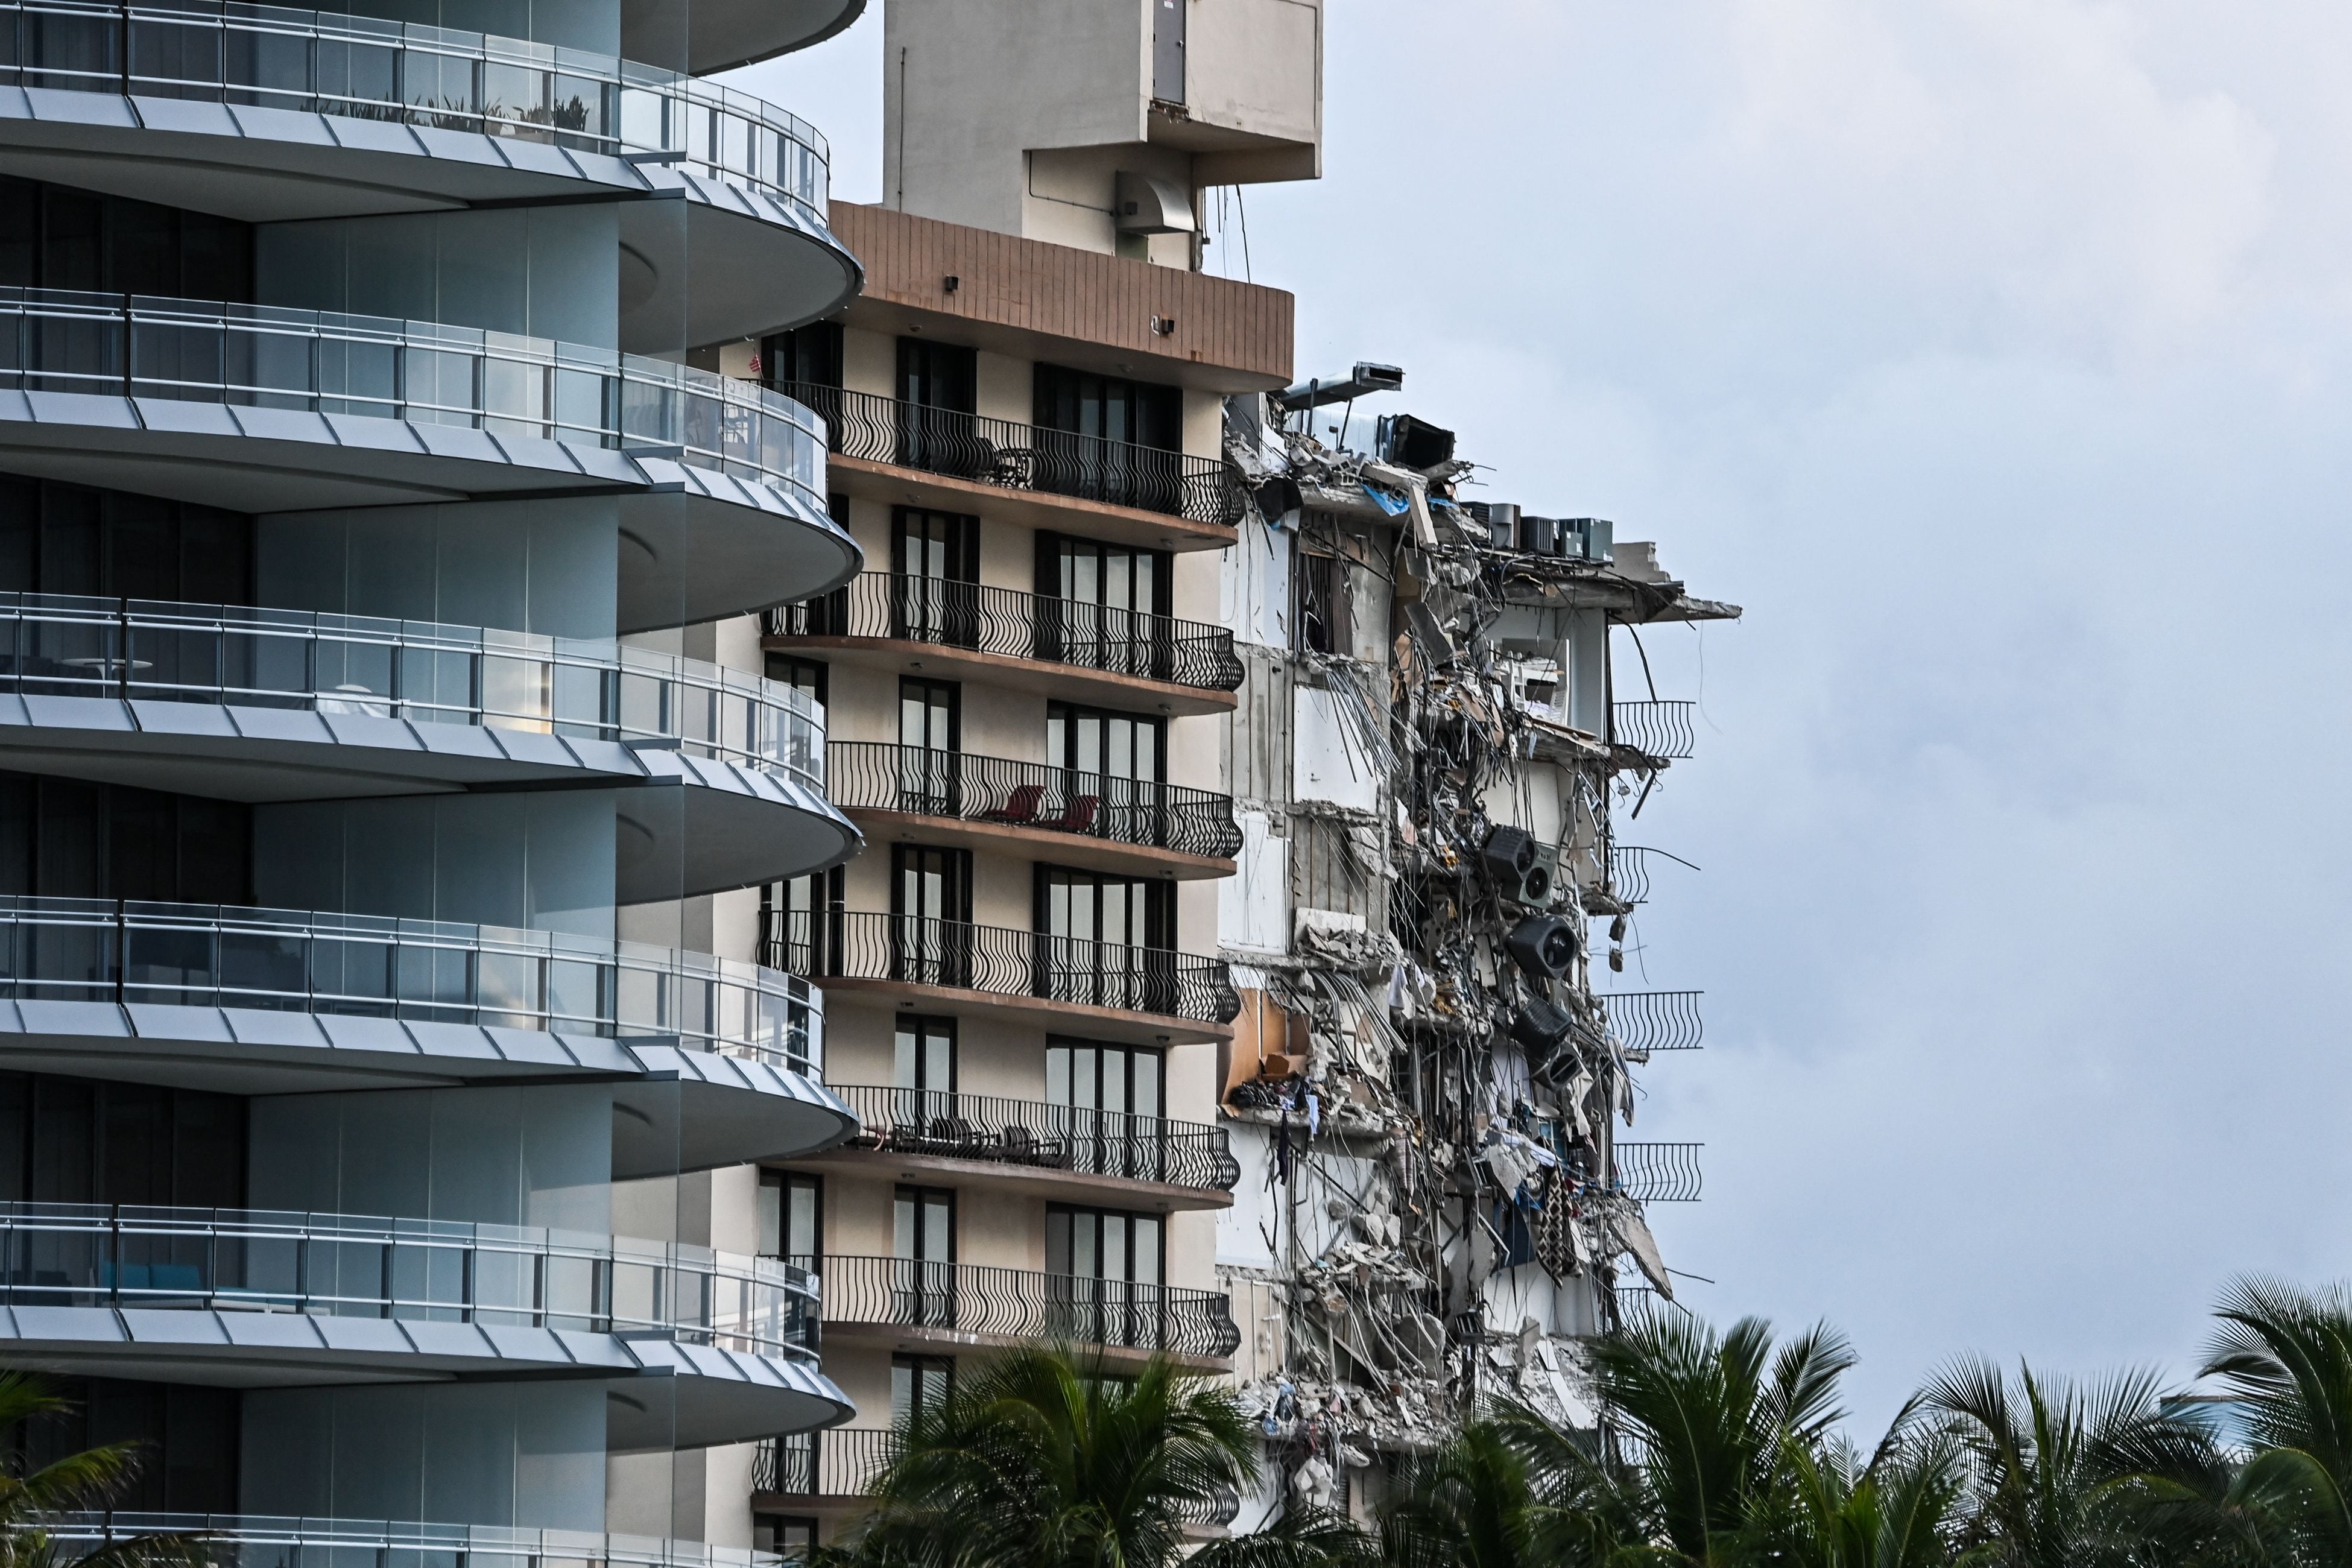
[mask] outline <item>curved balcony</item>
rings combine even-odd
[[[720,72],[814,46],[846,29],[865,12],[866,0],[698,0],[690,29],[680,27],[674,0],[621,0],[623,52],[635,58],[667,58],[683,52],[688,71],[698,76]]]
[[[861,269],[826,226],[829,150],[824,138],[798,118],[744,93],[631,59],[426,25],[260,5],[104,4],[98,0],[0,0],[0,143],[16,173],[81,184],[100,159],[109,190],[170,204],[200,178],[209,210],[254,222],[449,209],[471,205],[605,198],[619,205],[620,240],[639,264],[658,271],[690,254],[696,288],[667,292],[688,311],[623,311],[623,346],[656,353],[755,334],[823,315],[856,294]],[[685,227],[660,209],[661,197],[683,203]]]
[[[1609,1035],[1618,1042],[1631,1059],[1644,1060],[1654,1052],[1699,1049],[1703,1039],[1703,1023],[1698,1005],[1702,992],[1615,992],[1594,994],[1592,1000],[1602,1009]]]
[[[824,433],[812,412],[754,384],[662,361],[541,339],[367,316],[76,291],[0,289],[0,468],[256,512],[551,494],[617,497],[624,542],[617,626],[624,632],[693,624],[844,581],[861,560],[856,545],[824,511]]]
[[[819,1270],[826,1300],[825,1336],[828,1342],[1003,1349],[1047,1340],[1067,1342],[1118,1362],[1135,1362],[1160,1352],[1189,1367],[1224,1371],[1240,1338],[1226,1295],[1219,1292],[979,1266],[891,1258],[826,1255]]]
[[[1243,839],[1228,796],[1164,784],[955,752],[877,743],[835,742],[826,748],[832,801],[869,833],[1000,852],[1014,849],[1061,864],[1133,874],[1193,879],[1231,875]]]
[[[553,933],[448,922],[194,905],[18,897],[0,899],[0,1059],[16,1069],[140,1079],[247,1093],[544,1079],[551,1074],[614,1079],[621,1104],[666,1093],[674,1079],[694,1112],[657,1137],[668,1116],[623,1116],[614,1122],[615,1180],[822,1150],[856,1131],[852,1113],[823,1087],[823,999],[803,981],[777,971],[689,952]]]
[[[901,1434],[892,1429],[837,1427],[765,1438],[755,1450],[751,1488],[755,1497],[774,1498],[783,1506],[818,1510],[862,1507],[901,1449]]]
[[[1156,1117],[983,1095],[837,1084],[832,1089],[856,1115],[861,1127],[856,1138],[814,1163],[870,1167],[880,1158],[896,1170],[929,1170],[954,1175],[961,1187],[992,1189],[1078,1202],[1117,1201],[1129,1207],[1168,1211],[1227,1207],[1241,1173],[1225,1129]]]
[[[161,1534],[203,1537],[226,1568],[299,1568],[305,1563],[363,1561],[374,1568],[446,1568],[467,1562],[560,1568],[782,1568],[784,1560],[773,1554],[686,1541],[592,1532],[469,1525],[261,1516],[145,1512],[54,1514],[41,1522],[47,1540],[80,1552]]]
[[[462,1378],[677,1376],[682,1447],[730,1440],[746,1411],[763,1406],[785,1426],[816,1426],[847,1412],[847,1404],[816,1369],[817,1290],[807,1274],[779,1260],[730,1255],[684,1244],[640,1241],[530,1227],[289,1212],[0,1203],[0,1343],[13,1363],[117,1376],[256,1385],[289,1381],[434,1381]]]
[[[763,628],[772,647],[825,649],[839,662],[942,673],[1086,702],[1181,715],[1230,711],[1245,674],[1230,629],[1171,617],[940,579],[868,572],[825,596],[768,611]]]
[[[1611,743],[1653,763],[1689,759],[1695,754],[1695,702],[1688,700],[1654,700],[1612,703],[1610,710]]]
[[[813,383],[785,382],[779,388],[818,411],[827,423],[835,483],[846,493],[985,515],[1021,526],[1074,531],[1103,541],[1168,549],[1216,549],[1232,543],[1244,509],[1244,489],[1234,470],[1223,459],[993,418]]]
[[[1701,1196],[1702,1176],[1697,1152],[1705,1145],[1695,1142],[1620,1142],[1613,1143],[1611,1153],[1612,1170],[1612,1189],[1642,1203],[1697,1201]]]
[[[1033,931],[877,912],[827,910],[813,915],[799,910],[767,943],[766,963],[810,977],[833,998],[862,995],[960,1013],[1054,1026],[1097,1037],[1140,1043],[1195,1043],[1227,1039],[1241,1003],[1225,962],[1162,949],[1129,947]]]

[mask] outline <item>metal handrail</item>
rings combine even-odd
[[[747,380],[616,351],[497,331],[347,313],[72,290],[0,288],[0,388],[207,403],[480,429],[498,438],[559,441],[665,458],[761,484],[821,517],[824,432],[814,413]]]
[[[112,1511],[45,1515],[39,1527],[54,1542],[77,1547],[107,1544],[162,1534],[202,1537],[220,1568],[298,1568],[331,1562],[363,1561],[373,1568],[460,1568],[468,1563],[510,1568],[782,1568],[787,1560],[778,1554],[688,1541],[546,1529],[276,1516]]]
[[[871,742],[832,742],[827,752],[833,802],[843,808],[880,810],[1038,830],[1228,860],[1239,852],[1242,839],[1230,796],[1157,782],[1078,771],[961,752]]]
[[[929,577],[868,572],[822,598],[764,611],[763,630],[771,637],[834,637],[917,642],[1176,684],[1202,690],[1234,691],[1245,677],[1230,629],[1140,612]]]
[[[1697,1003],[1703,993],[1696,991],[1617,992],[1594,994],[1593,999],[1605,1013],[1609,1033],[1630,1053],[1700,1049],[1704,1027]]]
[[[1641,1202],[1672,1202],[1696,1201],[1700,1195],[1702,1181],[1697,1152],[1705,1145],[1696,1142],[1616,1142],[1612,1149],[1612,1189]]]
[[[833,451],[844,457],[957,478],[1012,489],[1097,501],[1227,528],[1237,524],[1244,508],[1241,481],[1223,458],[1194,456],[1132,443],[929,406],[891,397],[805,382],[779,382],[779,388],[820,412],[827,423]]]
[[[825,1255],[821,1268],[828,1322],[907,1328],[1175,1353],[1198,1358],[1230,1358],[1241,1340],[1225,1294],[1158,1285],[919,1259]]]
[[[787,1434],[761,1440],[755,1450],[751,1489],[754,1493],[802,1497],[869,1496],[903,1446],[902,1433],[893,1429],[833,1428],[825,1430]]]
[[[1242,1176],[1225,1129],[1151,1116],[990,1096],[877,1086],[829,1085],[856,1113],[863,1129],[854,1146],[901,1155],[930,1155],[1161,1184],[1205,1191],[1231,1191]]]
[[[1684,760],[1694,756],[1696,741],[1693,700],[1652,700],[1612,703],[1610,711],[1611,742],[1658,760]]]
[[[818,982],[845,978],[934,986],[1223,1024],[1238,1015],[1241,1001],[1225,962],[1162,949],[1123,946],[1022,930],[877,912],[829,910],[791,911],[764,942],[764,962]]]
[[[814,790],[824,790],[824,710],[796,688],[719,666],[620,644],[331,613],[32,594],[0,594],[0,692],[293,709],[328,716],[468,725],[620,743],[671,745],[686,753],[796,776]]]
[[[0,998],[230,1007],[461,1024],[627,1039],[650,1038],[822,1077],[823,998],[805,980],[776,970],[699,953],[554,932],[434,921],[194,904],[0,896]]]
[[[465,132],[611,156],[668,153],[662,161],[704,179],[747,186],[793,203],[822,222],[827,206],[829,147],[814,127],[751,95],[678,73],[587,51],[430,26],[259,5],[124,5],[98,0],[0,0],[1,84],[247,106]]]
[[[214,1310],[471,1323],[616,1334],[652,1333],[700,1344],[809,1362],[816,1360],[817,1289],[808,1273],[780,1259],[732,1255],[685,1243],[634,1240],[534,1227],[298,1212],[0,1202],[0,1300],[17,1306]]]

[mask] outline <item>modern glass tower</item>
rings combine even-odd
[[[823,426],[790,397],[720,373],[720,351],[831,312],[857,291],[860,268],[826,226],[826,144],[793,116],[699,79],[818,41],[853,20],[861,0],[396,0],[331,14],[205,0],[6,0],[0,23],[0,1363],[51,1372],[81,1405],[34,1448],[138,1437],[152,1447],[117,1532],[196,1512],[249,1543],[658,1563],[747,1543],[738,1505],[705,1524],[712,1452],[842,1420],[848,1404],[818,1367],[808,1278],[712,1228],[714,1184],[839,1142],[856,1121],[822,1082],[822,997],[752,958],[760,887],[842,862],[859,836],[824,797],[823,709],[760,674],[754,610],[828,592],[858,572],[859,547],[826,515]]]

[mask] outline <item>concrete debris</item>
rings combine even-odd
[[[1671,1281],[1617,1139],[1635,1108],[1631,1069],[1647,1058],[1611,990],[1643,888],[1620,888],[1612,813],[1652,797],[1665,767],[1654,691],[1630,721],[1611,667],[1612,628],[1737,616],[1737,607],[1697,599],[1603,519],[1540,517],[1462,494],[1474,465],[1452,457],[1454,437],[1405,417],[1370,422],[1336,402],[1286,415],[1261,395],[1229,399],[1224,448],[1245,480],[1250,504],[1227,572],[1225,617],[1253,678],[1225,737],[1239,816],[1276,826],[1246,840],[1223,930],[1288,934],[1280,954],[1255,943],[1225,956],[1249,967],[1223,1110],[1244,1174],[1219,1229],[1219,1265],[1248,1312],[1238,1385],[1295,1498],[1356,1503],[1392,1477],[1395,1457],[1431,1451],[1485,1400],[1515,1396],[1570,1426],[1593,1426],[1580,1345],[1617,1327],[1622,1269],[1672,1301]]]

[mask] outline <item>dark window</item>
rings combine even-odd
[[[51,481],[0,479],[0,591],[245,605],[253,603],[253,524],[250,517],[203,506]]]
[[[1156,717],[1093,709],[1059,701],[1049,701],[1047,718],[1047,763],[1091,774],[1152,783],[1162,782],[1164,724]]]
[[[246,1104],[237,1097],[150,1085],[37,1075],[0,1074],[0,1200],[235,1209],[244,1205],[247,1134]]]
[[[951,752],[960,746],[960,683],[900,677],[901,746]]]
[[[828,701],[829,668],[824,662],[771,651],[765,655],[765,673],[768,679],[793,687],[821,705]]]
[[[1170,612],[1172,574],[1169,552],[1134,549],[1049,533],[1039,534],[1039,594],[1079,607],[1164,616]],[[1132,636],[1138,628],[1123,621],[1118,628]]]
[[[0,285],[253,303],[253,226],[236,220],[19,179],[0,178]]]
[[[759,1218],[761,1248],[766,1255],[780,1258],[814,1272],[823,1255],[823,1184],[821,1176],[801,1173],[762,1171]]]
[[[754,1533],[753,1547],[755,1551],[776,1553],[790,1561],[804,1561],[817,1544],[818,1527],[815,1519],[756,1511],[752,1516]]]
[[[893,914],[922,920],[968,922],[971,917],[971,858],[969,850],[906,844],[893,845]]]
[[[1346,655],[1352,644],[1347,617],[1346,574],[1340,562],[1330,556],[1302,553],[1297,557],[1294,625],[1297,651],[1329,655]]]
[[[1040,865],[1037,869],[1040,929],[1053,937],[1139,948],[1171,949],[1174,944],[1174,890],[1173,883],[1126,878],[1090,870]]]
[[[1034,423],[1042,429],[1140,446],[1171,453],[1181,450],[1181,394],[1180,388],[1108,376],[1042,363],[1034,366]]]
[[[1046,1271],[1075,1279],[1158,1285],[1162,1279],[1162,1220],[1155,1215],[1049,1204],[1046,1219]]]
[[[898,1089],[948,1096],[955,1093],[958,1038],[956,1019],[950,1017],[902,1015],[897,1020],[895,1048],[894,1086]]]
[[[979,518],[900,507],[893,510],[892,571],[898,575],[976,585],[979,580]]]
[[[1050,1103],[1082,1110],[1153,1117],[1161,1115],[1163,1072],[1162,1054],[1157,1049],[1055,1038],[1049,1041],[1047,1051],[1047,1097]]]
[[[766,337],[761,345],[761,378],[767,386],[792,394],[801,387],[840,389],[844,384],[844,329],[839,321],[824,321]]]
[[[893,1428],[904,1429],[918,1411],[935,1410],[945,1402],[952,1387],[954,1363],[950,1357],[893,1355],[891,1365],[891,1416]]]
[[[127,1511],[228,1513],[236,1512],[241,1394],[234,1389],[89,1379],[56,1381],[54,1387],[69,1407],[28,1423],[22,1438],[26,1465],[36,1468],[97,1446],[131,1442],[142,1447],[141,1461],[126,1490],[114,1500],[113,1507]]]
[[[955,1258],[954,1193],[950,1190],[900,1185],[894,1189],[894,1256],[899,1258],[942,1264],[951,1263]]]
[[[976,411],[976,354],[973,349],[915,337],[900,337],[897,342],[898,397],[903,402],[926,408],[969,416]]]
[[[761,963],[803,976],[835,973],[843,935],[845,878],[843,867],[762,886],[761,912]]]
[[[250,806],[107,784],[0,773],[0,894],[246,905],[253,902]]]

